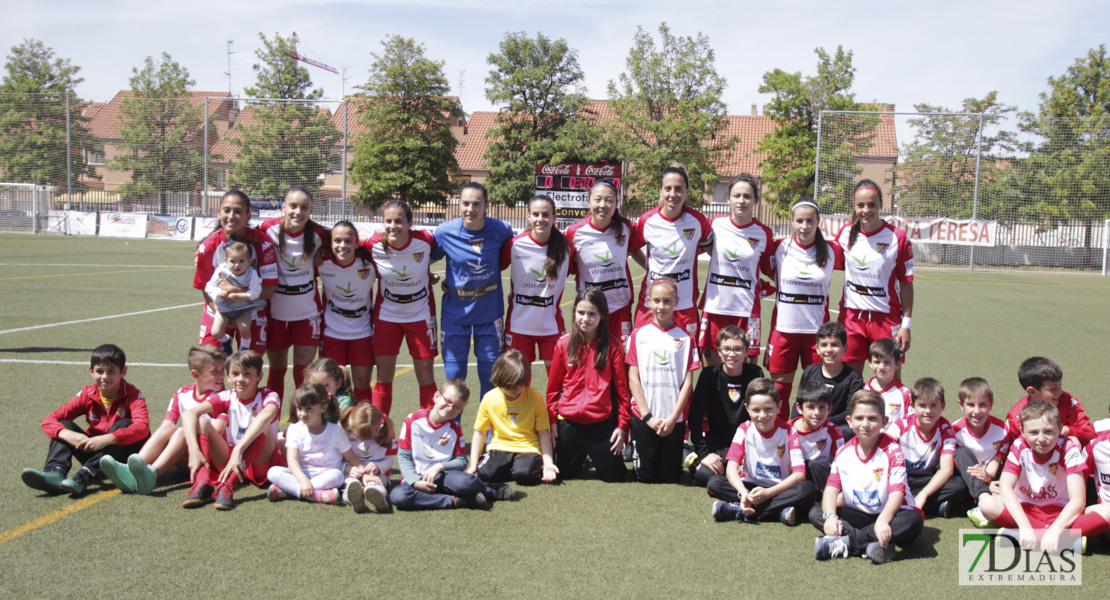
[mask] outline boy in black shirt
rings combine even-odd
[[[845,442],[851,439],[855,435],[847,424],[848,404],[851,397],[855,392],[863,388],[864,382],[861,375],[853,369],[845,367],[842,360],[846,350],[847,334],[845,328],[837,322],[829,322],[822,325],[817,332],[817,352],[821,359],[821,363],[806,367],[801,377],[800,385],[813,381],[823,383],[830,391],[830,400],[831,404],[827,420],[841,427]],[[794,416],[798,416],[796,408]]]

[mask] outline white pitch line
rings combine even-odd
[[[183,308],[201,306],[202,302],[197,302],[188,304],[141,311],[86,319],[24,327],[0,331],[0,335],[5,334],[60,326],[111,319],[153,313]]]
[[[183,268],[190,267],[193,265],[160,265],[152,264],[148,265],[144,264],[82,264],[60,263],[43,264],[41,263],[0,263],[0,266],[23,266],[46,267],[86,267],[90,268],[111,267],[118,267],[143,268],[147,267],[164,268]]]

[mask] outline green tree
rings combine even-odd
[[[323,94],[322,88],[313,89],[309,72],[293,58],[293,40],[275,33],[272,40],[259,33],[263,45],[255,52],[260,62],[252,65],[257,77],[256,85],[245,90],[246,95],[261,99],[249,103],[251,120],[238,126],[239,135],[229,140],[239,147],[238,155],[230,170],[230,186],[242,189],[255,196],[280,197],[291,185],[302,185],[314,191],[318,190],[322,182],[319,176],[326,173],[337,154],[335,150],[341,135],[331,122],[328,112],[307,101],[319,99]]]
[[[739,139],[735,136],[724,136],[726,106],[720,99],[727,82],[715,70],[715,57],[707,36],[700,33],[695,37],[673,36],[665,22],[658,27],[659,44],[642,28],[638,28],[626,61],[626,71],[608,85],[609,104],[617,118],[610,126],[612,141],[621,151],[621,157],[626,163],[623,187],[624,201],[630,205],[655,203],[659,173],[663,168],[678,163],[684,165],[690,177],[691,201],[698,204],[717,182],[717,167]]]
[[[484,158],[491,166],[487,185],[492,202],[510,204],[527,200],[533,194],[535,167],[562,150],[558,141],[568,123],[584,104],[582,83],[584,78],[576,51],[568,47],[564,39],[552,40],[539,33],[534,40],[522,32],[508,33],[500,44],[499,52],[490,54],[486,61],[493,67],[486,79],[486,98],[501,108],[494,127],[487,132],[490,142]]]
[[[770,200],[783,206],[804,195],[814,196],[814,186],[819,114],[823,110],[875,110],[874,106],[856,103],[850,90],[854,79],[855,69],[852,64],[852,53],[839,46],[833,56],[820,47],[815,50],[818,60],[816,75],[803,76],[801,72],[787,73],[779,68],[765,73],[759,92],[773,95],[764,112],[776,122],[776,128],[759,142],[759,151],[766,155],[761,163],[763,180]],[[860,171],[855,156],[869,148],[877,119],[840,120],[840,125],[831,127],[822,138],[822,163],[835,164],[838,168],[828,171],[822,170],[820,197],[824,210],[835,210],[846,204],[844,189]]]
[[[204,145],[204,121],[203,108],[193,104],[187,96],[188,88],[194,84],[187,70],[172,59],[168,53],[163,53],[158,64],[148,55],[141,69],[136,67],[130,80],[131,98],[121,104],[119,132],[121,153],[112,159],[113,168],[131,171],[131,181],[121,186],[119,193],[123,198],[142,199],[157,196],[162,204],[167,192],[200,192],[203,183]]]
[[[974,215],[983,219],[997,219],[1008,195],[1003,181],[1009,158],[1018,146],[1016,134],[1003,128],[1016,108],[999,102],[997,91],[992,91],[981,99],[966,98],[958,111],[930,104],[917,104],[914,109],[921,113],[971,113],[970,115],[928,114],[907,121],[915,130],[914,140],[902,147],[904,162],[897,167],[897,192],[901,213],[908,216],[942,216],[967,219]],[[974,211],[977,158],[979,178],[978,210]]]
[[[68,181],[77,192],[84,189],[83,177],[98,179],[94,167],[87,164],[88,154],[102,152],[101,145],[88,133],[87,125],[91,118],[81,115],[81,104],[73,93],[73,88],[84,80],[78,74],[80,68],[71,64],[69,59],[56,58],[53,49],[46,47],[40,40],[25,39],[23,43],[12,47],[5,66],[6,72],[0,85],[0,171],[5,181],[51,185],[65,191]],[[67,94],[69,98],[69,154],[67,163]],[[72,170],[72,181],[67,177]]]
[[[443,71],[443,62],[430,59],[425,54],[424,45],[394,34],[384,39],[382,55],[374,54],[368,82],[360,88],[370,96],[359,101],[359,121],[367,131],[356,139],[354,156],[350,168],[351,180],[362,187],[352,198],[355,202],[375,207],[390,199],[397,198],[416,204],[429,203],[443,205],[456,187],[448,177],[459,170],[454,154],[458,141],[451,129],[452,121],[462,115],[457,99],[446,96],[450,86]]]

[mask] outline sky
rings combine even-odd
[[[104,0],[99,2],[0,0],[0,46],[6,52],[26,38],[38,39],[81,68],[80,98],[105,102],[127,86],[131,71],[148,56],[166,52],[190,71],[196,90],[228,91],[228,40],[234,40],[230,57],[231,90],[236,96],[255,81],[252,66],[261,33],[299,34],[301,54],[338,68],[347,68],[348,79],[310,66],[312,81],[332,99],[367,81],[368,69],[385,36],[399,34],[425,44],[427,56],[444,62],[444,71],[467,112],[497,109],[483,96],[489,56],[509,31],[564,39],[578,52],[589,98],[607,98],[607,83],[620,75],[638,25],[653,34],[664,20],[675,35],[706,34],[715,53],[717,71],[728,81],[723,97],[730,114],[750,114],[752,104],[765,104],[770,96],[757,92],[764,73],[779,68],[789,72],[815,73],[817,46],[832,52],[840,45],[854,53],[856,100],[894,103],[898,111],[912,111],[915,104],[924,103],[958,109],[963,99],[998,91],[1000,101],[1034,112],[1049,76],[1059,76],[1080,57],[1110,38],[1110,3],[1100,0],[1029,0],[911,3],[906,2],[781,0],[777,2],[618,0],[607,1],[377,0],[192,0],[186,3],[143,0]]]

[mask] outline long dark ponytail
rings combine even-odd
[[[315,229],[318,225],[310,218],[306,223],[303,233],[304,237],[304,255],[311,261],[316,249],[315,244]],[[294,185],[288,189],[283,198],[283,204],[290,194],[298,192],[304,194],[311,205],[313,201],[313,197],[311,192],[307,187],[299,185]],[[279,253],[283,255],[285,251],[286,240],[285,231],[285,217],[283,216],[279,229],[278,236],[278,244]]]
[[[554,201],[547,195],[536,195],[529,202],[529,207],[532,202],[541,201],[548,203],[551,209],[553,221],[552,228],[547,245],[547,257],[544,264],[545,278],[548,284],[554,283],[558,277],[561,265],[565,262],[569,252],[569,245],[564,235],[558,228],[554,219],[556,208]]]

